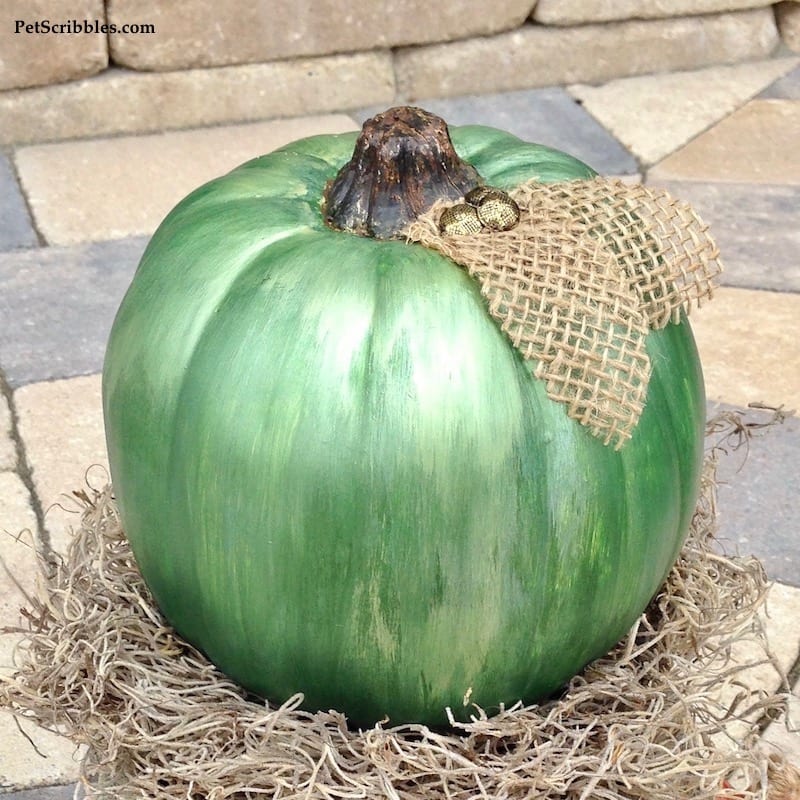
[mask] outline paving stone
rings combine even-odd
[[[718,66],[690,72],[676,72],[616,80],[597,87],[579,85],[569,86],[569,92],[581,101],[588,112],[641,160],[645,166],[659,161],[732,112],[798,64],[796,58],[780,58],[766,61],[728,66]]]
[[[21,734],[11,714],[0,709],[0,793],[8,789],[76,781],[77,765],[74,759],[74,746],[62,737],[42,731],[28,722],[20,723],[39,751]],[[9,472],[0,472],[0,556],[13,577],[0,565],[0,627],[17,624],[19,620],[19,609],[25,600],[16,583],[28,591],[32,588],[36,569],[28,537],[15,538],[24,530],[36,530],[36,519],[30,506],[28,491],[18,476]],[[14,635],[0,635],[0,675],[13,672],[12,652],[20,637]]]
[[[13,470],[16,464],[17,458],[15,445],[12,439],[11,432],[12,422],[10,409],[7,401],[4,395],[0,393],[0,473],[7,470]]]
[[[20,791],[2,795],[3,800],[73,800],[75,787],[73,784],[66,786],[61,786],[45,787],[29,790]],[[78,797],[86,797],[82,793]]]
[[[648,181],[679,180],[721,181],[800,185],[800,150],[796,145],[800,123],[800,103],[789,100],[756,98],[692,141],[688,145],[657,164],[648,173]]]
[[[800,769],[800,684],[795,686],[789,701],[788,724],[785,718],[770,724],[764,733],[762,738],[770,747]]]
[[[781,36],[784,42],[792,51],[800,53],[800,6],[793,0],[787,2],[783,2],[776,4],[775,9],[777,25]]]
[[[708,400],[745,407],[754,402],[761,402],[790,409],[800,408],[800,361],[797,357],[797,343],[800,339],[800,295],[796,294],[723,287],[716,291],[713,300],[691,314],[691,323],[702,360]]]
[[[94,74],[105,68],[108,62],[107,37],[102,31],[84,33],[84,24],[90,23],[89,30],[95,31],[95,25],[105,22],[104,0],[4,0],[3,9],[4,22],[0,29],[0,90],[66,81]],[[39,26],[39,31],[17,30],[17,21]],[[75,22],[80,22],[81,31],[76,31]]]
[[[800,100],[800,65],[776,81],[760,93],[757,97],[767,99],[779,99]]]
[[[763,562],[770,579],[800,588],[800,507],[797,502],[800,480],[796,466],[800,460],[800,420],[796,416],[785,419],[783,423],[763,430],[755,429],[748,446],[733,450],[733,442],[720,442],[729,452],[721,457],[718,471],[719,541],[722,551],[743,555],[755,555]],[[710,403],[709,418],[721,411],[737,411],[745,422],[763,424],[771,418],[771,413],[722,404]],[[792,618],[794,627],[800,615],[800,607]],[[800,603],[799,592],[795,603]]]
[[[93,78],[56,86],[0,93],[0,145],[61,140],[115,134],[157,131],[315,114],[381,103],[391,104],[395,94],[391,54],[375,51],[362,53],[239,66],[151,73],[112,68]]]
[[[688,70],[721,63],[731,63],[768,57],[777,46],[778,38],[773,13],[767,8],[739,12],[662,20],[636,20],[561,28],[530,24],[510,33],[449,43],[397,50],[395,56],[398,93],[405,98],[449,96],[560,85],[579,82],[596,83],[621,77],[671,70]]]
[[[495,0],[488,14],[484,0],[462,0],[458,3],[433,4],[425,0],[404,0],[400,3],[372,2],[354,4],[345,0],[329,0],[321,7],[312,0],[274,0],[267,4],[236,0],[221,4],[205,0],[185,0],[180,3],[166,3],[161,0],[111,0],[108,10],[109,21],[120,26],[126,22],[145,20],[155,26],[155,35],[145,36],[120,32],[109,35],[112,55],[116,63],[140,69],[170,70],[201,66],[214,66],[383,48],[485,35],[517,27],[527,18],[532,0]]]
[[[704,14],[717,12],[738,10],[770,5],[773,0],[537,0],[532,16],[534,20],[545,24],[569,25],[639,18],[657,18]]]
[[[0,364],[10,385],[14,387],[31,382],[98,372],[101,368],[106,342],[115,313],[128,286],[146,244],[145,238],[130,238],[117,241],[80,245],[69,248],[47,248],[0,254]]]
[[[60,244],[113,239],[131,235],[152,233],[170,209],[193,189],[251,159],[294,140],[315,134],[344,132],[355,128],[350,117],[341,114],[310,117],[178,132],[29,146],[18,149],[15,157],[20,175],[39,229],[49,243]]]
[[[745,631],[730,649],[731,666],[748,667],[736,674],[737,685],[726,687],[718,694],[718,698],[725,706],[730,706],[740,693],[742,685],[754,692],[765,691],[772,693],[785,691],[784,677],[794,665],[800,653],[800,629],[796,624],[800,609],[800,589],[776,583],[769,588],[765,603],[759,611],[758,618],[766,638],[767,647]],[[740,708],[725,726],[728,735],[740,740],[746,736],[753,726],[761,721],[761,712],[757,710],[741,716],[745,708]],[[720,746],[725,747],[728,743],[722,739]]]
[[[79,506],[71,500],[71,493],[84,487],[88,483],[99,490],[109,482],[109,476],[103,424],[100,374],[64,380],[32,384],[16,390],[14,395],[19,418],[20,434],[24,442],[36,493],[45,511],[45,521],[50,543],[56,551],[64,552],[69,541],[69,530],[80,523]]]
[[[650,183],[666,189],[674,196],[692,204],[708,225],[720,249],[725,270],[722,277],[722,284],[740,287],[800,292],[800,216],[800,186],[761,184],[651,180]]]
[[[457,98],[417,100],[416,104],[442,117],[451,125],[482,124],[508,131],[524,140],[536,142],[558,148],[584,161],[603,174],[631,174],[637,171],[636,161],[597,121],[583,110],[563,89],[553,88],[466,96]],[[375,107],[357,112],[353,115],[360,122],[384,109]]]
[[[0,252],[16,248],[36,246],[37,242],[37,237],[26,208],[25,203],[11,165],[7,157],[0,152]]]

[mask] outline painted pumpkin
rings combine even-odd
[[[405,241],[335,229],[326,223],[323,198],[355,149],[356,133],[306,138],[252,161],[194,191],[169,214],[152,238],[115,320],[102,378],[111,473],[122,520],[144,577],[169,622],[244,688],[278,703],[301,691],[308,709],[337,709],[362,726],[380,720],[446,723],[445,706],[462,718],[476,702],[490,713],[500,704],[543,699],[623,636],[657,590],[680,550],[697,499],[705,402],[698,355],[686,320],[649,333],[646,348],[653,366],[644,410],[630,441],[619,451],[604,445],[555,403],[489,315],[476,285],[463,269],[437,252]],[[591,177],[591,169],[565,154],[483,126],[451,129],[456,154],[489,185],[506,189],[532,177],[545,182]],[[405,202],[390,179],[385,202],[390,218]],[[416,188],[424,194],[432,182],[422,178]]]

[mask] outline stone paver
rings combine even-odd
[[[770,292],[724,287],[717,290],[712,301],[691,314],[691,321],[703,365],[709,401],[746,407],[749,403],[761,402],[776,406],[784,405],[787,409],[800,408],[800,360],[796,359],[797,343],[800,339],[800,294]]]
[[[20,732],[11,714],[3,710],[0,714],[0,792],[15,787],[61,783],[76,780],[78,767],[74,759],[75,746],[63,738],[43,731],[26,722],[20,724],[33,741],[39,753]],[[0,627],[17,625],[19,621],[19,609],[24,599],[17,584],[28,590],[32,587],[35,574],[35,563],[30,545],[30,536],[20,535],[23,530],[35,531],[36,519],[30,507],[28,491],[16,474],[0,471],[0,557],[15,579],[11,577],[0,563]],[[20,637],[14,635],[0,635],[0,674],[9,674],[12,670],[12,652]]]
[[[93,375],[64,380],[32,384],[18,389],[14,395],[19,421],[20,434],[23,438],[36,492],[45,512],[45,523],[52,547],[60,552],[66,548],[69,528],[79,523],[78,506],[70,499],[72,491],[82,489],[87,482],[99,489],[108,483],[109,477],[103,425],[100,375]]]
[[[107,338],[115,314],[146,244],[146,238],[131,238],[121,240],[80,245],[69,248],[48,248],[0,254],[0,363],[11,387],[31,382],[97,372],[101,369]]]
[[[634,18],[655,18],[701,14],[744,9],[769,5],[773,0],[538,0],[534,8],[533,19],[546,24],[568,25],[610,21]]]
[[[482,124],[508,131],[525,140],[556,147],[584,161],[601,173],[618,175],[635,173],[638,167],[634,158],[591,116],[585,111],[562,89],[541,89],[498,93],[483,96],[475,95],[449,99],[421,99],[414,103],[442,117],[451,125]],[[382,110],[376,107],[355,113],[359,124],[366,118]]]
[[[0,153],[0,251],[10,250],[16,248],[36,246],[37,242],[37,237],[11,165],[6,156]]]
[[[754,99],[680,150],[661,161],[648,174],[648,181],[688,180],[800,184],[800,150],[796,145],[800,128],[800,103],[779,99]]]
[[[53,25],[69,23],[73,20],[105,22],[104,0],[3,0],[3,23],[0,27],[0,90],[39,85],[56,81],[60,82],[94,74],[105,68],[108,62],[107,37],[101,33],[71,32],[58,33],[21,29],[17,30],[17,21],[33,24],[47,20]]]
[[[375,51],[362,53],[238,66],[152,73],[112,68],[91,79],[29,90],[0,93],[0,145],[39,142],[116,134],[157,131],[340,111],[378,103],[391,104],[396,94],[391,54]]]
[[[10,408],[6,397],[0,392],[0,472],[14,469],[17,461],[16,447],[11,435],[12,423]]]
[[[734,664],[742,666],[750,664],[754,665],[737,674],[737,681],[754,691],[763,690],[774,692],[785,690],[784,677],[792,667],[800,654],[800,629],[794,622],[800,614],[800,589],[773,583],[768,592],[765,604],[759,612],[759,619],[766,638],[767,651],[763,644],[745,635],[732,645],[731,658]],[[746,716],[747,721],[736,719],[726,725],[729,735],[739,739],[745,735],[752,724],[759,722],[760,714],[756,712]],[[740,689],[732,685],[719,698],[729,704],[734,700]]]
[[[800,53],[800,7],[795,0],[790,0],[776,4],[776,18],[781,37],[787,46],[795,52]]]
[[[753,435],[748,444],[733,450],[734,442],[716,437],[711,440],[726,448],[727,455],[721,454],[717,473],[718,487],[718,538],[721,551],[745,556],[754,555],[763,562],[769,578],[800,588],[800,538],[798,534],[797,498],[800,493],[800,478],[796,467],[800,443],[800,418],[790,416],[781,423],[768,428],[751,428]],[[766,423],[772,417],[771,413],[711,403],[708,416],[713,417],[723,411],[738,413],[743,421],[751,426]],[[793,626],[799,617],[791,617]]]
[[[685,18],[582,25],[561,29],[530,25],[508,34],[398,50],[395,56],[398,93],[409,98],[462,95],[549,86],[577,82],[595,83],[621,77],[670,70],[690,70],[714,64],[754,60],[770,56],[778,44],[778,35],[771,8],[763,8],[731,13]]]
[[[336,133],[354,129],[352,120],[346,115],[330,115],[135,137],[124,137],[23,147],[16,152],[16,163],[39,229],[50,244],[62,244],[118,238],[129,235],[151,233],[171,208],[194,188],[248,160],[296,139],[320,133]]]
[[[659,161],[682,146],[691,139],[735,110],[787,72],[799,62],[795,57],[754,63],[712,67],[689,72],[675,72],[615,80],[600,86],[574,85],[568,89],[597,120],[646,165]]]
[[[184,0],[180,3],[165,3],[158,0],[115,0],[109,7],[109,21],[121,27],[124,22],[146,20],[155,26],[155,35],[144,36],[120,32],[109,35],[111,51],[116,63],[140,69],[172,70],[190,67],[271,61],[276,59],[393,47],[421,42],[444,41],[494,33],[516,27],[524,22],[530,11],[531,0],[495,0],[488,14],[484,0],[462,0],[457,4],[432,4],[426,0],[407,0],[391,14],[391,24],[387,24],[387,5],[383,3],[365,3],[355,7],[347,0],[330,0],[322,7],[316,7],[314,3],[276,0],[264,5],[247,0],[232,0],[214,9],[214,26],[209,30],[207,0]]]
[[[800,100],[800,65],[792,70],[783,77],[776,81],[759,94],[759,98],[783,99]]]
[[[674,196],[692,204],[706,223],[719,247],[725,270],[721,279],[724,285],[800,292],[800,185],[764,184],[661,180],[650,177],[648,183],[667,189]]]

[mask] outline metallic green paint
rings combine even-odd
[[[122,520],[143,574],[168,621],[244,687],[278,702],[302,690],[307,708],[340,709],[359,725],[382,719],[445,723],[445,705],[464,716],[464,697],[487,708],[546,696],[622,637],[662,583],[683,542],[698,493],[705,408],[699,363],[688,321],[651,333],[646,344],[654,367],[645,409],[633,437],[620,452],[605,446],[546,396],[543,387],[489,316],[476,286],[462,269],[433,251],[396,241],[376,241],[325,228],[319,207],[324,185],[351,156],[356,134],[309,138],[259,158],[196,190],[173,210],[153,236],[115,321],[104,366],[103,397],[111,469]],[[453,128],[455,149],[492,185],[507,188],[531,177],[550,180],[590,177],[593,171],[566,155],[484,127]]]

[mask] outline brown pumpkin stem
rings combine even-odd
[[[323,203],[326,222],[331,227],[364,236],[385,239],[396,238],[407,225],[433,206],[437,200],[456,200],[483,181],[474,167],[461,159],[455,151],[445,120],[416,107],[396,107],[369,119],[364,124],[351,159],[326,187]]]

